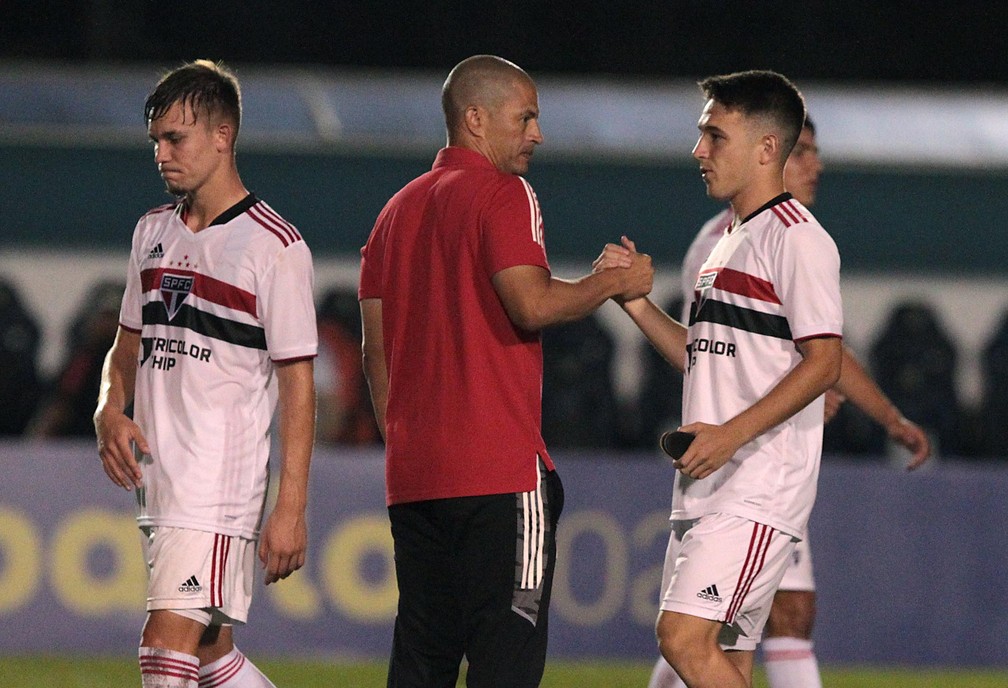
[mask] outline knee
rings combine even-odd
[[[662,655],[670,665],[677,668],[681,667],[683,662],[701,655],[705,645],[705,637],[697,633],[677,614],[666,612],[662,612],[656,624],[656,634],[659,650]]]
[[[816,611],[815,593],[811,591],[780,591],[774,597],[767,623],[767,637],[794,637],[810,640],[815,619]]]

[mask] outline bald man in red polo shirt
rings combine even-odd
[[[379,425],[386,442],[386,485],[400,596],[387,686],[455,687],[462,657],[468,658],[468,686],[539,686],[545,662],[548,605],[555,557],[555,530],[563,499],[562,487],[541,436],[542,328],[585,317],[611,297],[630,299],[650,292],[653,272],[648,256],[636,256],[632,264],[569,281],[552,277],[546,255],[541,212],[533,189],[523,177],[535,149],[542,141],[536,85],[524,70],[498,56],[478,55],[460,62],[450,73],[441,92],[449,145],[437,154],[432,170],[407,184],[384,207],[362,252],[360,294],[364,330],[364,364]]]

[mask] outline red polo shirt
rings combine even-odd
[[[493,274],[516,265],[534,265],[548,269],[540,210],[532,188],[522,177],[500,172],[483,155],[465,148],[449,147],[439,151],[431,171],[412,181],[390,200],[380,214],[362,254],[359,298],[381,298],[385,355],[390,383],[386,418],[386,480],[388,504],[443,498],[529,491],[535,487],[537,455],[553,470],[541,434],[542,349],[539,333],[519,330],[509,319],[492,284]]]

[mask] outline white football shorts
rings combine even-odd
[[[800,591],[815,592],[815,586],[811,550],[807,535],[803,540],[797,543],[791,558],[791,563],[787,568],[778,588],[783,591]]]
[[[718,642],[726,649],[754,651],[761,638],[775,592],[791,560],[796,540],[789,535],[741,517],[725,514],[713,514],[696,520],[674,521],[665,560],[659,606],[661,610],[677,612],[724,623]]]
[[[189,529],[159,526],[141,528],[143,554],[149,570],[147,597],[147,610],[169,610],[208,625],[240,624],[246,622],[252,595],[256,542],[245,538]]]

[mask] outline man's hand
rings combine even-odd
[[[278,503],[268,518],[260,536],[259,557],[265,572],[264,581],[266,585],[285,578],[304,565],[307,546],[307,528],[303,510],[291,507],[285,507]]]
[[[727,425],[713,425],[702,423],[692,423],[678,429],[682,431],[693,433],[695,438],[681,458],[672,463],[684,475],[696,479],[704,479],[726,464],[744,443],[742,439],[735,436]]]
[[[104,470],[113,483],[129,491],[142,485],[142,473],[133,449],[134,443],[141,453],[150,455],[150,448],[138,425],[122,412],[111,408],[97,410],[94,419],[98,451]]]
[[[846,397],[834,388],[831,388],[825,392],[824,423],[828,423],[835,418],[841,407],[846,400]]]
[[[637,252],[634,242],[624,235],[621,239],[621,245],[611,244],[606,244],[602,252],[592,263],[593,272],[599,272],[609,269],[620,269],[627,270],[622,280],[622,287],[620,293],[612,298],[618,303],[622,304],[648,295],[653,287],[654,270],[650,255]]]
[[[926,433],[919,426],[905,418],[900,416],[897,420],[889,425],[886,429],[889,436],[913,454],[906,465],[907,470],[914,470],[923,464],[930,455],[931,451],[931,443]]]

